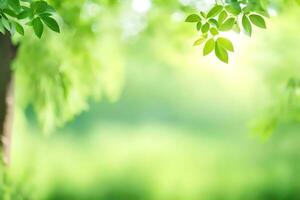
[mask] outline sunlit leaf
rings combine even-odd
[[[229,5],[225,6],[226,11],[234,15],[237,15],[241,13],[241,10],[237,8],[232,6],[233,5]]]
[[[235,23],[235,18],[232,17],[228,19],[221,25],[220,26],[219,30],[222,31],[227,31],[231,30],[233,26]]]
[[[195,41],[193,45],[195,46],[200,45],[204,42],[205,42],[206,38],[204,37],[200,37],[199,39]]]
[[[242,22],[243,27],[247,35],[251,36],[252,32],[252,27],[250,22],[247,16],[245,15],[243,15]]]
[[[199,32],[201,29],[202,25],[201,21],[196,24],[196,28]]]
[[[210,19],[208,20],[210,24],[216,27],[220,26],[219,25],[218,21],[214,19]]]
[[[215,46],[215,42],[213,38],[212,38],[208,40],[205,45],[203,49],[203,55],[205,56],[209,54],[214,50]]]
[[[218,5],[217,4],[208,12],[207,17],[208,18],[212,18],[216,16],[222,11],[223,7],[224,6]]]
[[[217,42],[219,46],[229,51],[233,52],[234,50],[234,49],[233,45],[231,41],[225,38],[221,37],[217,39]]]
[[[218,40],[217,39],[215,46],[215,55],[216,55],[218,59],[227,64],[228,64],[228,54],[226,50],[222,47]]]
[[[225,21],[224,20],[228,17],[228,15],[226,11],[222,11],[219,16],[218,19],[218,23],[221,24]]]
[[[192,23],[201,21],[201,19],[199,15],[195,14],[192,14],[188,16],[185,21],[187,22],[191,22]]]
[[[266,24],[264,19],[262,19],[264,18],[258,15],[253,14],[249,16],[251,22],[258,27],[266,29],[264,28],[266,28]]]
[[[210,29],[210,33],[213,35],[218,35],[219,33],[217,29],[213,27],[213,28]]]
[[[203,25],[201,29],[202,33],[207,33],[209,31],[210,25],[211,24],[207,23]]]

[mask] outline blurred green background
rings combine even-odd
[[[64,126],[57,129],[51,134],[44,135],[37,121],[61,119],[54,112],[49,119],[47,109],[41,110],[44,114],[42,118],[36,117],[34,113],[34,106],[27,106],[25,111],[22,103],[16,104],[13,145],[13,160],[10,172],[14,199],[61,200],[233,200],[280,200],[293,200],[300,199],[300,150],[298,92],[294,94],[292,105],[286,103],[290,93],[285,87],[289,79],[299,77],[300,65],[299,8],[283,8],[268,21],[268,29],[264,31],[256,29],[252,38],[234,33],[227,34],[235,43],[236,52],[230,56],[230,65],[219,63],[214,57],[202,57],[201,53],[202,49],[192,47],[193,42],[197,37],[190,25],[183,23],[186,14],[194,8],[192,1],[169,1],[127,0],[123,2],[104,1],[98,4],[92,1],[85,1],[86,10],[82,8],[80,15],[82,32],[86,30],[86,22],[96,21],[93,27],[99,35],[98,43],[83,43],[87,46],[86,54],[92,54],[102,62],[101,69],[92,76],[101,77],[99,82],[88,83],[96,94],[98,102],[91,98],[85,98],[84,111],[80,114],[76,111],[77,116]],[[61,43],[62,38],[70,38],[71,32],[66,25],[61,37],[49,34],[50,40],[48,48],[52,56],[43,58],[47,67],[51,67],[51,63],[56,56],[63,60],[76,58],[77,44],[69,47],[74,54],[63,55],[63,45],[54,46],[53,42]],[[36,44],[35,48],[47,48],[37,42],[32,42],[29,35],[15,65],[21,65],[30,51],[26,52],[26,45]],[[23,89],[24,78],[17,78],[30,69],[20,70],[16,67],[17,86],[17,95],[22,96],[30,91]],[[72,103],[67,102],[60,111],[66,107],[70,110],[82,105],[82,99],[73,98]],[[59,1],[52,1],[60,11],[74,9],[60,5]],[[272,122],[275,117],[279,122],[274,130]],[[65,12],[66,22],[74,16]],[[80,37],[73,35],[75,40],[80,41]],[[91,11],[99,15],[89,16]],[[200,7],[211,3],[203,2]],[[96,87],[98,83],[102,84],[100,89]],[[70,62],[73,68],[77,67],[74,63]],[[80,61],[82,68],[87,67]],[[287,105],[288,109],[282,110]]]

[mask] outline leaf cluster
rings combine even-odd
[[[32,28],[35,34],[39,38],[41,38],[44,31],[44,25],[45,25],[52,30],[59,33],[60,29],[56,19],[52,16],[56,13],[55,12],[54,8],[49,5],[46,1],[41,0],[37,1],[29,0],[0,0],[0,31],[3,35],[8,31],[13,36],[16,32],[23,36],[25,33],[24,27],[27,26]]]
[[[195,46],[199,45],[204,44],[203,53],[204,57],[214,51],[217,58],[225,63],[229,63],[228,52],[233,52],[234,48],[232,43],[229,39],[222,37],[222,32],[234,31],[240,33],[242,29],[248,36],[252,35],[253,25],[266,30],[266,23],[264,17],[270,17],[267,10],[268,6],[268,0],[227,0],[229,1],[214,4],[211,9],[207,12],[202,11],[198,14],[192,14],[187,17],[185,21],[190,23],[194,23],[197,31],[201,33],[200,38],[195,41],[194,44]]]

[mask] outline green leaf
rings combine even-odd
[[[12,17],[17,17],[17,16],[13,10],[7,9],[3,9],[3,12],[8,15]]]
[[[223,48],[229,51],[233,52],[234,50],[234,49],[233,45],[231,41],[225,38],[220,37],[220,38],[217,39],[217,43]]]
[[[58,24],[55,19],[52,18],[47,16],[43,16],[42,19],[45,24],[52,30],[58,33],[60,33],[60,29]]]
[[[193,45],[196,46],[201,45],[206,39],[206,37],[201,37],[195,41]]]
[[[22,11],[22,12],[18,14],[17,18],[20,19],[24,19],[30,16],[30,12],[27,10],[26,10]]]
[[[190,15],[186,18],[185,22],[191,22],[192,23],[201,21],[201,19],[199,15],[196,14],[192,14]]]
[[[11,27],[9,31],[11,36],[14,36],[15,32],[16,32],[15,25],[12,21],[11,23],[10,21]]]
[[[0,32],[3,34],[5,34],[5,29],[1,21],[0,22]]]
[[[52,6],[48,5],[47,4],[47,9],[43,12],[48,13],[55,13],[56,12],[54,8]]]
[[[210,33],[213,35],[218,35],[219,33],[217,29],[213,27],[213,28],[210,29]]]
[[[31,7],[33,9],[33,13],[38,14],[45,12],[47,10],[48,6],[47,2],[43,1],[34,1],[36,2],[32,2]]]
[[[226,11],[236,16],[240,14],[241,13],[241,9],[233,6],[232,5],[228,5],[226,6],[225,7]]]
[[[38,15],[42,18],[46,16],[47,17],[49,17],[53,15],[50,13],[42,13]]]
[[[262,10],[258,10],[254,12],[256,12],[256,13],[265,17],[270,18],[270,16],[267,10],[266,11]]]
[[[221,25],[220,26],[219,30],[222,31],[227,31],[231,30],[233,26],[235,23],[235,18],[232,17],[228,19]]]
[[[218,5],[217,4],[208,12],[207,17],[208,18],[212,18],[216,16],[222,11],[223,7],[224,6]]]
[[[218,23],[221,24],[225,21],[224,20],[228,17],[228,15],[226,11],[222,11],[219,16],[218,19]]]
[[[25,23],[25,24],[29,26],[33,26],[33,21],[29,21]]]
[[[240,33],[241,32],[240,25],[236,23],[233,27],[232,30],[236,32],[236,33]]]
[[[196,27],[197,31],[200,31],[202,26],[202,25],[201,21],[197,23]]]
[[[217,20],[213,19],[209,19],[208,22],[212,25],[216,27],[220,26],[219,25]]]
[[[17,11],[19,11],[21,7],[20,2],[19,0],[8,0],[8,5],[13,9]]]
[[[260,4],[262,8],[262,9],[267,10],[269,4],[269,0],[260,0]]]
[[[43,24],[40,18],[38,17],[39,18],[35,18],[32,22],[33,28],[35,33],[38,38],[42,38],[41,37],[43,33]]]
[[[262,19],[264,18],[260,16],[255,14],[253,14],[249,16],[250,19],[252,23],[258,27],[265,29],[266,28],[266,24],[264,19]]]
[[[207,33],[210,27],[209,23],[206,23],[202,26],[201,31],[203,33]]]
[[[208,40],[205,45],[203,51],[203,55],[205,56],[209,54],[214,50],[215,46],[215,42],[213,38],[212,38]]]
[[[206,14],[202,11],[201,10],[200,15],[204,18],[206,18]]]
[[[220,45],[219,41],[216,41],[215,48],[215,55],[216,55],[218,59],[227,64],[228,64],[228,54],[226,50]]]
[[[3,25],[6,29],[10,31],[11,27],[11,25],[9,21],[3,17],[1,19]]]
[[[24,35],[24,27],[23,29],[22,25],[18,24],[20,23],[14,22],[15,28],[17,32],[21,35]]]
[[[242,24],[245,31],[247,35],[251,36],[252,34],[252,26],[247,16],[245,15],[243,15],[242,20]]]
[[[242,10],[244,14],[249,14],[253,9],[253,8],[250,3],[249,5],[245,6]]]

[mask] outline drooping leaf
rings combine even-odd
[[[212,38],[208,40],[205,45],[203,49],[203,55],[205,56],[209,54],[214,50],[215,46],[215,42],[213,38]]]
[[[60,32],[60,29],[58,24],[55,19],[52,18],[47,16],[44,16],[41,18],[42,20],[49,28],[58,33]]]
[[[20,2],[19,0],[8,0],[8,5],[13,9],[17,11],[19,11],[21,7]]]
[[[242,20],[242,24],[245,31],[247,35],[251,36],[252,34],[252,26],[250,22],[250,21],[246,15],[243,15]]]
[[[35,18],[32,22],[32,25],[35,33],[38,38],[42,38],[41,37],[43,33],[43,24],[40,18],[39,17]]]
[[[233,45],[231,41],[225,38],[221,37],[217,39],[217,41],[218,45],[227,50],[233,52],[234,50],[234,49]]]
[[[264,18],[260,16],[255,14],[251,14],[249,17],[251,22],[258,27],[265,29],[266,28],[266,24],[264,19],[262,19]]]
[[[228,64],[228,54],[226,50],[219,44],[219,41],[216,41],[215,48],[215,55],[216,55],[218,59],[227,64]]]
[[[200,20],[196,25],[197,32],[198,31],[200,31],[202,26],[202,24]]]
[[[18,24],[20,23],[14,22],[14,25],[16,30],[20,35],[24,35],[24,27],[23,29],[22,25]]]

